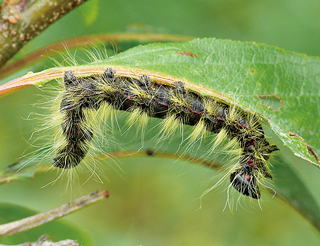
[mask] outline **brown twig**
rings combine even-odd
[[[4,0],[0,9],[0,67],[2,66],[27,43],[50,25],[87,0],[36,0],[32,1],[24,0]]]
[[[71,202],[55,209],[20,220],[5,224],[0,226],[0,236],[5,236],[10,235],[33,228],[59,218],[80,209],[85,206],[91,204],[109,196],[109,191],[98,191],[82,197]]]

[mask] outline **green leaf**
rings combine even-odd
[[[151,77],[171,76],[171,80],[181,80],[185,82],[187,87],[205,95],[213,96],[225,101],[231,102],[248,111],[259,114],[269,123],[272,130],[294,154],[318,166],[320,162],[318,157],[320,150],[320,144],[317,140],[320,135],[320,118],[317,107],[319,103],[318,90],[320,83],[316,70],[320,64],[320,59],[285,51],[275,47],[251,43],[245,43],[211,39],[204,39],[183,43],[155,44],[137,47],[105,60],[105,66],[116,65],[127,68],[138,68]],[[48,70],[49,76],[45,77],[46,71],[37,75],[27,75],[25,79],[29,82],[23,84],[23,77],[18,86],[36,84],[40,86],[52,79],[62,77],[65,70],[72,69],[77,73],[77,68],[82,76],[89,76],[103,69],[100,62],[97,68],[93,65],[69,68]],[[272,99],[270,104],[267,99]]]
[[[266,119],[275,133],[294,154],[319,166],[320,142],[320,116],[318,106],[320,102],[319,90],[320,86],[320,77],[318,73],[320,69],[320,62],[319,58],[289,52],[275,47],[253,43],[243,43],[226,40],[206,39],[199,39],[179,44],[154,44],[137,47],[105,60],[106,65],[119,65],[131,68],[136,68],[155,72],[161,74],[174,76],[178,80],[188,81],[222,95],[220,98],[238,105],[243,109],[259,114]],[[275,110],[269,105],[264,104],[261,98],[269,97],[279,101],[279,107]],[[196,91],[204,95],[214,95],[206,90],[197,88]],[[185,84],[188,88],[193,88],[191,84]]]

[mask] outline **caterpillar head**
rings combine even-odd
[[[230,181],[233,187],[242,194],[250,197],[256,199],[260,199],[260,192],[259,187],[257,183],[259,179],[264,178],[268,178],[272,179],[272,176],[268,173],[266,163],[269,158],[271,153],[275,151],[280,150],[274,145],[270,145],[265,139],[261,139],[259,144],[254,140],[245,147],[242,155],[239,160],[241,167],[237,168],[230,176]]]
[[[260,197],[260,192],[259,187],[257,184],[257,180],[252,166],[248,165],[245,165],[241,168],[239,168],[234,171],[230,176],[230,181],[233,187],[242,194],[248,196],[255,199],[259,199]]]

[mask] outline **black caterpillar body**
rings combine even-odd
[[[265,138],[263,129],[255,116],[212,98],[199,95],[185,88],[182,82],[177,82],[175,87],[157,84],[150,81],[145,75],[138,79],[116,76],[111,68],[107,68],[103,75],[83,78],[76,78],[71,71],[66,71],[64,77],[65,91],[59,108],[64,120],[62,127],[65,142],[63,146],[58,147],[53,166],[65,169],[76,167],[82,160],[88,151],[90,142],[93,136],[93,131],[88,126],[84,111],[88,109],[97,110],[104,103],[111,105],[114,109],[130,111],[137,109],[142,113],[146,113],[149,117],[166,118],[173,116],[184,124],[195,125],[202,121],[207,131],[218,133],[224,128],[228,137],[237,140],[242,151],[239,161],[240,166],[230,175],[230,181],[233,187],[242,194],[257,199],[261,198],[258,183],[259,175],[268,178],[272,178],[267,169],[266,164],[272,152],[279,149],[274,145],[270,145]]]

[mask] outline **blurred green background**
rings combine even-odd
[[[226,191],[221,187],[207,194],[202,200],[202,209],[199,199],[203,192],[217,181],[216,171],[178,160],[146,158],[119,159],[116,166],[112,161],[101,163],[100,176],[104,183],[99,182],[96,177],[92,177],[86,182],[91,173],[85,172],[79,176],[79,185],[74,185],[72,191],[67,188],[64,180],[42,188],[57,177],[54,171],[38,175],[32,180],[21,180],[0,186],[1,202],[16,204],[39,212],[54,208],[80,196],[99,189],[106,189],[110,191],[109,199],[61,219],[64,224],[71,225],[69,237],[76,240],[77,234],[82,245],[302,245],[320,245],[319,234],[308,221],[289,206],[263,191],[260,210],[259,204],[249,199],[243,199],[240,206],[232,212],[227,209],[223,212],[227,197]],[[320,56],[320,47],[317,42],[320,37],[320,1],[315,0],[259,1],[224,0],[216,1],[203,0],[167,1],[125,1],[91,0],[81,6],[50,27],[26,46],[19,55],[26,54],[52,43],[81,35],[111,33],[162,33],[184,35],[198,37],[211,37],[271,44],[285,49],[317,56]],[[0,132],[1,136],[0,149],[1,169],[15,162],[20,157],[34,149],[30,145],[30,138],[36,127],[31,113],[41,111],[35,104],[40,100],[41,90],[34,88],[28,88],[0,99]],[[292,162],[297,175],[301,177],[310,191],[320,205],[320,189],[318,183],[320,172],[316,167],[293,156],[290,151],[285,151],[285,157]],[[62,226],[52,224],[50,232],[47,227],[28,233],[29,240],[35,240],[42,234],[56,235],[61,240],[67,237],[56,230]],[[15,74],[10,78],[19,76],[29,70],[38,71],[50,67],[53,62],[37,64]],[[20,243],[26,238],[20,234],[0,241]],[[26,216],[30,213],[17,208],[17,216]]]

